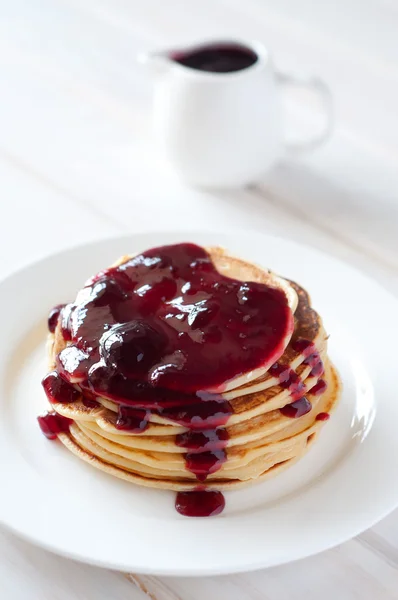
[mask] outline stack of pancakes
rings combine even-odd
[[[208,475],[205,482],[206,488],[220,490],[243,486],[251,482],[260,481],[281,471],[303,456],[317,435],[339,398],[340,386],[338,376],[327,355],[327,336],[319,316],[311,307],[309,295],[300,286],[244,261],[230,256],[219,248],[207,249],[218,271],[224,275],[243,281],[257,281],[283,290],[294,315],[294,332],[285,341],[284,351],[277,363],[293,370],[306,387],[303,393],[312,406],[310,411],[297,418],[288,417],[280,409],[292,403],[291,390],[282,385],[270,365],[242,374],[225,383],[221,395],[229,404],[231,413],[224,427],[227,433],[224,444],[226,459],[216,471]],[[52,403],[51,407],[59,414],[72,420],[68,433],[57,434],[63,444],[79,457],[105,472],[140,485],[184,491],[196,489],[199,483],[195,474],[187,469],[185,456],[188,450],[176,444],[176,437],[188,431],[186,427],[157,414],[150,414],[148,427],[139,433],[118,429],[116,425],[118,405],[107,398],[96,397],[98,405],[90,406],[90,398],[84,403],[83,392],[81,399],[71,404]],[[59,322],[54,333],[49,335],[49,370],[56,370],[56,356],[69,344],[63,339]],[[308,354],[299,351],[297,340],[311,342],[312,354],[318,354],[323,363],[324,374],[311,375],[313,365],[307,363]],[[327,390],[319,394],[319,384],[314,395],[310,392],[317,384],[321,376]],[[126,255],[115,264],[122,264],[132,257]]]

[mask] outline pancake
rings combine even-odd
[[[330,367],[328,378],[328,391],[322,396],[322,400],[312,417],[312,424],[299,433],[283,439],[276,443],[272,441],[259,447],[255,453],[242,449],[243,460],[238,452],[227,459],[226,466],[232,459],[231,466],[208,476],[206,483],[206,488],[220,490],[240,488],[249,482],[259,482],[280,472],[303,457],[326,422],[316,419],[317,414],[332,413],[339,399],[341,385],[335,368]],[[66,447],[85,461],[107,473],[128,481],[149,487],[186,491],[196,489],[198,483],[192,474],[186,472],[182,461],[176,460],[174,470],[165,468],[166,464],[172,467],[172,461],[163,464],[163,469],[148,465],[145,467],[140,463],[127,458],[128,452],[117,447],[118,443],[105,447],[98,436],[88,437],[85,432],[74,426],[69,434],[60,434],[59,438]]]
[[[184,454],[185,449],[176,447],[175,442],[175,436],[188,431],[187,427],[176,425],[171,421],[162,425],[155,422],[149,422],[147,429],[136,435],[130,432],[117,429],[115,425],[116,417],[115,413],[106,409],[90,409],[77,402],[71,405],[56,404],[52,405],[58,413],[77,422],[108,439],[132,447],[150,450],[167,451],[171,449]],[[227,447],[236,444],[240,437],[244,437],[243,443],[247,443],[252,440],[263,437],[264,432],[268,435],[273,434],[282,428],[292,423],[292,419],[282,416],[279,409],[289,403],[289,399],[285,391],[276,409],[272,399],[268,412],[265,402],[263,406],[264,412],[251,417],[251,412],[247,411],[247,419],[242,412],[238,415],[231,415],[226,426],[229,436]],[[317,384],[315,380],[309,378],[306,383],[307,397],[311,392],[311,388]],[[312,407],[316,406],[319,397],[315,396],[312,402]]]
[[[70,419],[68,427],[57,432],[58,439],[78,457],[110,475],[144,486],[181,491],[197,490],[198,484],[209,490],[231,489],[267,479],[294,464],[307,452],[339,400],[342,385],[327,353],[327,336],[320,317],[312,307],[308,293],[296,283],[228,254],[220,248],[208,248],[210,257],[218,272],[239,281],[260,283],[282,292],[293,316],[291,329],[286,331],[278,355],[272,355],[272,361],[264,360],[261,366],[239,374],[225,381],[216,391],[208,389],[210,402],[205,398],[196,398],[198,406],[215,406],[213,413],[221,412],[220,421],[212,425],[206,421],[194,426],[171,410],[147,409],[147,399],[136,397],[132,408],[106,395],[94,394],[78,378],[69,380],[73,386],[73,402],[51,400],[51,409],[62,418]],[[49,370],[57,374],[59,354],[69,348],[70,343],[64,333],[61,314],[48,338]],[[113,266],[124,268],[133,258],[129,255],[121,258]],[[121,407],[127,409],[128,428],[122,417]],[[131,416],[134,428],[128,420]],[[205,440],[196,445],[199,438]]]
[[[312,410],[297,421],[285,416],[278,410],[272,411],[259,418],[252,419],[237,426],[226,426],[229,438],[226,444],[228,459],[218,472],[209,478],[214,477],[233,467],[237,459],[246,460],[260,449],[269,452],[275,452],[280,442],[301,434],[312,426],[317,414],[325,411],[325,407],[329,402],[328,394],[323,394],[321,398],[317,396],[311,397],[310,391],[307,397],[311,398]],[[126,436],[120,436],[109,434],[104,435],[100,428],[89,422],[79,421],[77,426],[85,435],[108,450],[126,457],[128,456],[137,462],[147,463],[177,464],[183,468],[184,464],[183,449],[175,445],[172,437],[165,439],[161,436],[159,451],[157,445],[158,441],[155,436],[143,438],[139,435],[128,437],[134,439],[135,446],[130,438],[126,445]],[[328,367],[326,376],[329,384],[329,395],[334,391],[334,376],[331,371],[332,367]],[[142,439],[145,439],[144,446],[138,448],[136,444]],[[76,429],[72,430],[76,434]]]

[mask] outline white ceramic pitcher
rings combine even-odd
[[[242,186],[258,182],[285,152],[311,149],[321,144],[329,137],[332,127],[332,108],[331,95],[326,85],[317,78],[304,79],[275,72],[273,68],[269,53],[264,45],[258,42],[216,41],[192,46],[188,48],[140,55],[140,60],[152,68],[156,76],[154,99],[154,121],[155,143],[181,178],[189,184],[201,187],[229,187]],[[284,120],[279,84],[307,87],[320,96],[325,114],[325,126],[322,132],[300,143],[288,146],[285,141]],[[228,72],[214,72],[214,69],[225,68],[225,64],[216,63],[206,64],[192,67],[196,57],[211,56],[225,56],[228,48],[246,55],[246,65],[238,69],[236,63],[227,64]]]

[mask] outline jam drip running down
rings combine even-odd
[[[323,379],[319,379],[319,380],[316,385],[312,388],[311,389],[311,394],[314,395],[319,395],[323,394],[326,390],[327,388],[327,384]]]
[[[176,443],[186,449],[186,467],[202,482],[221,467],[227,458],[226,451],[228,436],[225,426],[232,411],[230,404],[220,396],[224,383],[243,373],[270,363],[282,354],[286,337],[293,331],[293,318],[283,291],[257,283],[246,283],[225,277],[218,272],[206,250],[192,244],[180,244],[150,250],[117,267],[104,270],[88,281],[73,303],[56,309],[49,321],[50,332],[59,323],[67,347],[57,356],[57,370],[44,377],[43,384],[50,402],[68,403],[82,401],[87,406],[97,407],[96,397],[105,397],[118,405],[116,428],[138,433],[148,428],[151,415],[159,415],[186,427],[188,431],[177,438]],[[282,385],[289,388],[295,401],[302,392],[303,385],[284,369],[279,375]],[[189,503],[186,499],[182,513],[187,514]],[[209,504],[210,495],[204,497]]]
[[[276,362],[275,364],[270,367],[269,372],[272,376],[279,379],[279,385],[283,388],[289,390],[293,402],[281,408],[280,411],[284,416],[291,418],[298,418],[310,412],[312,408],[312,404],[305,396],[306,386],[297,373],[288,366]],[[320,356],[313,343],[303,338],[300,338],[292,342],[292,349],[304,356],[303,364],[312,367],[308,377],[319,378],[324,374],[324,366]],[[320,395],[326,390],[327,386],[325,380],[319,379],[315,385],[310,390],[311,395]]]
[[[257,62],[258,58],[255,52],[250,49],[243,46],[230,44],[221,44],[202,47],[185,53],[173,52],[171,58],[176,62],[182,65],[196,70],[219,73],[226,73],[239,71],[248,68]]]
[[[69,427],[72,422],[71,420],[65,417],[54,412],[47,412],[47,413],[37,418],[40,428],[43,433],[47,438],[52,440],[56,439],[58,434],[63,433],[69,433]]]

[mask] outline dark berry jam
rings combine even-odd
[[[195,474],[197,479],[203,483],[209,475],[219,470],[226,461],[227,459],[226,451],[222,449],[218,450],[206,451],[186,454],[185,458],[186,468],[190,471]]]
[[[218,515],[222,512],[225,506],[225,499],[222,493],[218,491],[204,490],[200,491],[182,492],[178,492],[176,498],[175,506],[177,511],[182,515],[192,517],[205,517]]]
[[[297,373],[288,366],[276,362],[269,370],[270,375],[279,378],[279,384],[283,389],[288,389],[293,400],[294,401],[279,410],[285,416],[292,418],[298,418],[308,413],[312,408],[311,402],[303,395],[306,393],[306,386]],[[304,357],[303,364],[312,367],[309,376],[319,378],[324,374],[324,366],[318,351],[316,349],[314,343],[303,338],[299,338],[291,343],[291,348]],[[319,380],[309,393],[313,395],[321,395],[326,389],[328,384],[323,380]]]
[[[95,395],[90,393],[86,391],[83,397],[83,395],[82,394],[81,400],[84,406],[88,407],[89,408],[100,408],[101,406],[99,402],[96,399]]]
[[[315,395],[319,395],[323,394],[326,390],[327,388],[327,383],[322,379],[320,379],[315,386],[311,388],[310,393],[310,394]]]
[[[209,255],[204,249],[192,244],[179,244],[150,250],[117,267],[101,272],[78,294],[75,304],[64,308],[62,318],[62,330],[65,338],[73,343],[59,354],[58,369],[65,378],[80,382],[94,392],[120,403],[134,402],[146,386],[145,394],[156,399],[161,395],[167,397],[167,390],[181,393],[194,395],[200,390],[221,390],[226,382],[243,373],[267,364],[283,353],[285,337],[293,330],[293,319],[284,292],[259,283],[243,282],[223,276],[216,269]]]
[[[219,427],[221,428],[201,431],[190,430],[176,436],[176,445],[185,448],[191,452],[196,452],[211,451],[223,449],[226,447],[228,439],[228,433],[226,429]]]
[[[99,408],[100,406],[100,404],[96,401],[91,399],[87,399],[83,397],[82,398],[82,402],[84,405],[85,406],[89,408]]]
[[[182,65],[196,70],[219,73],[227,73],[239,71],[247,68],[256,63],[258,59],[257,54],[250,49],[243,46],[232,44],[217,44],[208,46],[182,53],[176,52],[170,56],[176,62]]]
[[[48,399],[52,403],[56,402],[65,403],[69,403],[77,401],[81,397],[81,393],[67,381],[60,376],[55,370],[46,375],[42,381],[42,384]]]
[[[48,328],[51,333],[54,333],[55,330],[57,325],[60,314],[65,305],[63,304],[59,304],[54,307],[50,312],[48,318]]]
[[[301,354],[305,357],[307,357],[312,354],[316,351],[313,342],[303,338],[300,338],[292,342],[292,349]]]
[[[301,398],[305,392],[306,388],[304,383],[294,370],[287,366],[278,363],[274,363],[269,370],[269,372],[273,377],[277,377],[279,380],[279,384],[283,389],[288,389],[291,396],[293,400],[297,400]]]
[[[303,397],[298,400],[281,408],[280,411],[283,415],[292,418],[298,418],[306,414],[311,411],[312,407],[311,403],[307,399],[306,397]]]
[[[42,432],[49,439],[56,439],[59,433],[65,433],[69,432],[69,427],[72,422],[71,420],[65,417],[54,412],[47,412],[46,414],[38,417],[37,419]]]
[[[133,409],[128,406],[123,406],[119,406],[117,419],[115,425],[117,429],[122,430],[127,430],[133,433],[140,433],[148,428],[149,424],[150,411],[141,410]]]
[[[323,363],[321,359],[319,359],[319,361],[315,364],[310,372],[310,376],[313,377],[319,378],[320,377],[324,374],[324,368]]]
[[[321,412],[316,416],[316,420],[321,421],[325,421],[329,420],[330,416],[330,414],[326,412]]]

